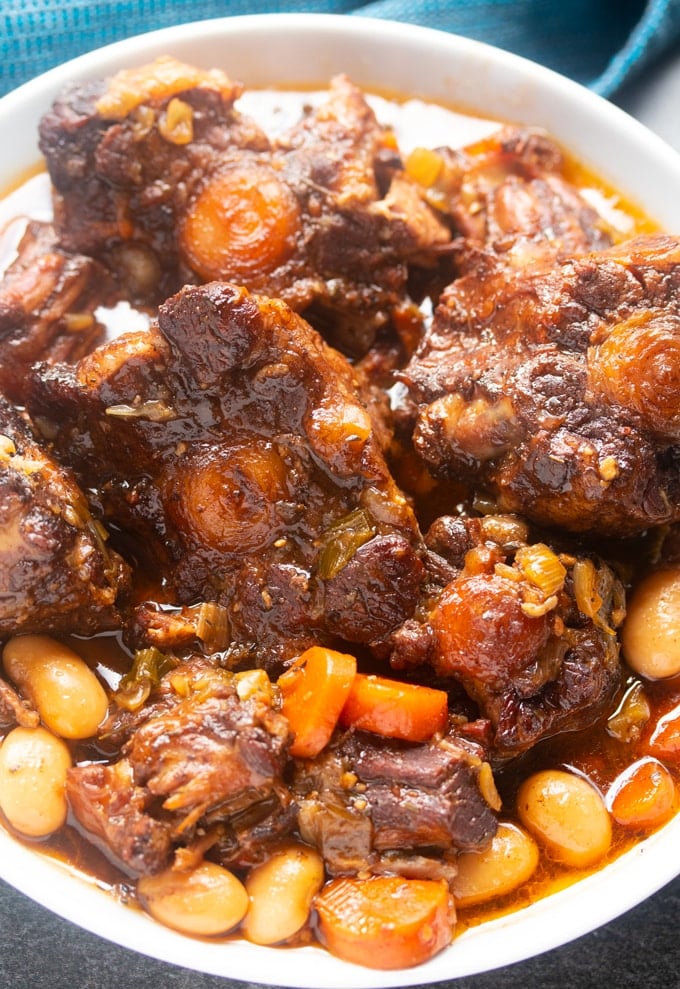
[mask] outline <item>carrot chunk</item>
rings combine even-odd
[[[676,765],[680,762],[680,706],[677,695],[673,695],[669,702],[663,704],[661,712],[654,718],[650,720],[642,737],[641,748],[647,754],[664,762]]]
[[[652,758],[643,758],[627,768],[613,784],[608,797],[612,816],[618,823],[627,828],[641,830],[648,830],[659,826],[669,820],[675,810],[676,798],[675,785],[671,774],[663,764]]]
[[[250,167],[233,167],[217,174],[199,194],[185,219],[180,236],[182,249],[191,267],[205,280],[222,278],[237,281],[253,279],[267,274],[286,261],[294,246],[299,224],[298,204],[290,190],[272,170],[262,166],[254,165]]]
[[[345,960],[372,968],[385,970],[412,967],[426,961],[451,943],[455,918],[453,902],[446,882],[381,876],[367,879],[342,878],[331,881],[316,897],[315,904],[318,915],[318,931],[320,939],[331,953]]]
[[[387,737],[416,742],[426,741],[436,733],[445,731],[448,718],[448,700],[446,692],[423,686],[405,683],[373,675],[357,674],[351,687],[347,701],[340,715],[340,723],[345,727],[351,727],[371,732]]]
[[[353,656],[319,646],[313,646],[306,650],[277,680],[282,696],[282,712],[287,719],[294,737],[290,752],[295,758],[311,758],[317,755],[329,741],[350,691],[356,672],[356,660]]]

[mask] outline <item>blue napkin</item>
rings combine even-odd
[[[0,96],[63,60],[132,35],[188,21],[229,15],[291,11],[320,12],[386,18],[425,25],[490,43],[551,67],[609,97],[625,82],[680,40],[680,0],[565,0],[375,0],[365,4],[344,0],[315,0],[311,2],[259,0],[192,0],[0,0]]]

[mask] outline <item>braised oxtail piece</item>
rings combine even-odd
[[[434,474],[466,479],[475,494],[505,511],[517,512],[538,523],[597,536],[631,536],[680,518],[680,423],[678,355],[680,344],[680,252],[677,238],[666,235],[645,235],[606,250],[588,253],[547,266],[539,264],[513,269],[487,254],[443,293],[432,325],[419,350],[402,375],[407,393],[404,415],[411,425],[415,450]]]
[[[625,616],[625,589],[610,567],[596,556],[564,552],[533,536],[523,521],[514,516],[448,517],[436,519],[425,537],[431,554],[429,569],[434,578],[429,599],[422,599],[417,616],[392,635],[390,661],[397,670],[429,666],[443,682],[462,687],[474,707],[465,711],[467,721],[463,733],[486,740],[493,762],[503,762],[528,750],[543,738],[593,725],[614,702],[623,680],[617,632]]]
[[[423,878],[441,877],[451,880],[455,874],[455,852],[485,848],[497,829],[496,815],[500,804],[489,765],[484,761],[482,748],[451,735],[422,744],[403,743],[364,733],[340,734],[317,759],[297,762],[293,787],[299,807],[298,820],[302,836],[320,849],[331,876],[357,872],[394,873]]]
[[[411,613],[420,594],[422,542],[412,509],[394,483],[383,457],[381,434],[363,404],[351,365],[282,302],[250,295],[245,289],[220,282],[187,288],[161,306],[157,328],[121,336],[70,368],[45,368],[36,378],[30,403],[52,435],[55,447],[84,483],[97,489],[106,515],[152,569],[164,573],[166,586],[177,605],[216,600],[227,612],[229,648],[237,662],[256,661],[271,666],[314,643],[341,640],[371,645],[383,639]]]
[[[0,637],[27,632],[71,632],[87,634],[114,627],[120,622],[120,606],[124,605],[130,585],[130,569],[121,557],[109,547],[107,533],[99,521],[92,516],[86,497],[71,473],[43,451],[26,420],[0,394],[0,518],[2,522],[0,538]]]
[[[75,361],[103,339],[103,327],[97,318],[96,308],[115,300],[114,286],[109,274],[101,264],[81,254],[70,254],[59,248],[52,225],[31,220],[27,225],[17,247],[16,256],[0,279],[0,389],[11,400],[20,404],[24,399],[24,383],[29,370],[36,361]]]
[[[418,186],[403,172],[391,132],[380,125],[361,91],[343,76],[333,80],[326,99],[287,132],[271,139],[234,106],[242,87],[219,72],[204,72],[166,58],[94,85],[66,90],[40,124],[41,145],[54,187],[56,225],[63,244],[101,259],[114,270],[129,296],[156,303],[185,284],[225,279],[283,299],[350,353],[364,353],[379,330],[404,308],[409,264],[431,268],[450,240],[448,225],[426,204]]]
[[[423,185],[428,203],[453,221],[454,230],[460,239],[456,246],[459,254],[482,248],[492,252],[511,268],[551,257],[556,259],[610,246],[615,231],[569,178],[568,164],[562,150],[548,134],[537,128],[507,126],[462,149],[416,149],[406,161],[407,172]]]
[[[239,114],[233,107],[243,88],[218,70],[204,72],[165,57],[147,66],[119,74],[110,80],[71,85],[57,98],[40,123],[40,147],[45,157],[53,187],[55,226],[62,247],[101,259],[117,276],[123,293],[133,301],[155,303],[178,288],[191,273],[179,270],[177,231],[187,200],[219,156],[230,148],[265,150],[269,141],[252,120]]]
[[[102,745],[110,744],[115,727],[117,740],[125,739],[120,759],[108,764],[87,764],[70,769],[67,786],[70,804],[81,826],[96,839],[104,840],[112,855],[132,874],[152,874],[165,866],[179,847],[189,855],[194,844],[196,860],[214,846],[213,856],[237,858],[242,844],[237,837],[259,823],[270,821],[270,838],[278,836],[277,819],[290,801],[282,780],[289,741],[288,724],[274,708],[272,687],[263,671],[234,675],[198,656],[168,670],[144,706],[116,715],[98,729]],[[265,842],[259,852],[265,855]]]

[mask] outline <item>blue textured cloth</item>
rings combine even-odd
[[[180,23],[230,15],[292,11],[303,11],[377,17],[425,25],[490,43],[553,68],[607,96],[676,43],[680,44],[680,0],[473,0],[377,0],[363,4],[345,0],[313,0],[309,2],[258,0],[179,0],[0,0],[0,95],[66,59],[132,35]]]

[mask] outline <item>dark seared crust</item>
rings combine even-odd
[[[261,151],[268,147],[268,140],[253,121],[235,112],[233,105],[242,87],[208,83],[187,89],[149,96],[143,105],[135,104],[122,119],[99,113],[98,104],[108,91],[104,81],[67,87],[43,118],[40,127],[40,147],[46,159],[54,189],[55,224],[61,244],[66,250],[81,252],[100,259],[118,275],[122,289],[139,301],[157,302],[178,287],[177,222],[187,200],[205,172],[213,168],[216,157],[232,146]],[[163,139],[159,126],[173,97],[191,106],[194,139],[187,145]],[[150,276],[141,283],[133,274],[133,260],[120,255],[119,248],[128,241],[143,257]]]
[[[484,847],[496,831],[496,817],[480,789],[480,774],[483,763],[480,751],[452,737],[422,745],[398,743],[365,734],[350,734],[341,737],[317,759],[298,764],[293,789],[298,795],[300,828],[304,837],[320,848],[331,874],[365,870],[379,872],[386,869],[390,854],[399,853],[406,863],[408,856],[444,854]]]
[[[413,512],[392,479],[382,454],[381,441],[364,406],[350,365],[282,302],[250,295],[246,290],[223,282],[187,288],[160,307],[158,330],[118,338],[71,368],[41,374],[29,403],[53,434],[54,447],[85,484],[99,485],[106,514],[121,530],[135,534],[151,566],[160,570],[179,603],[216,599],[228,608],[234,662],[266,662],[271,668],[316,641],[346,640],[371,644],[390,634],[416,607],[422,574],[421,541]]]
[[[295,820],[282,813],[289,802],[282,782],[290,735],[287,721],[271,706],[274,696],[264,674],[239,693],[238,679],[200,658],[189,659],[166,676],[148,704],[127,721],[123,758],[109,765],[81,765],[70,770],[67,791],[70,805],[80,825],[96,840],[101,840],[126,869],[137,874],[154,873],[167,864],[174,849],[190,847],[195,838],[212,828],[219,857],[237,859],[243,839],[243,859],[250,855],[251,830],[272,814],[281,834],[291,829]],[[103,744],[111,744],[116,716],[99,729]]]
[[[596,556],[565,554],[532,536],[517,517],[490,516],[482,519],[443,518],[436,521],[425,538],[430,547],[457,568],[422,621],[420,634],[411,633],[403,642],[397,633],[391,660],[398,668],[420,663],[430,664],[438,675],[461,685],[477,707],[478,717],[491,726],[491,759],[503,761],[526,751],[543,738],[592,726],[611,707],[624,679],[617,632],[625,616],[625,589],[611,568]],[[541,591],[522,562],[533,558],[561,576],[549,593]]]
[[[113,858],[126,871],[134,875],[158,871],[169,863],[172,849],[170,826],[155,818],[147,811],[152,797],[145,789],[135,785],[131,768],[127,762],[123,760],[112,764],[88,764],[76,766],[69,770],[66,787],[66,792],[71,809],[80,825],[87,833],[91,841],[102,844],[108,856]]]
[[[208,78],[193,86],[154,91],[120,118],[109,119],[100,108],[105,85],[67,89],[41,121],[40,142],[55,189],[55,223],[64,248],[87,253],[105,262],[116,274],[125,293],[155,304],[185,284],[217,278],[244,283],[251,289],[284,299],[295,311],[302,311],[344,351],[364,354],[378,332],[404,304],[409,264],[432,268],[438,253],[450,240],[449,228],[424,200],[419,188],[405,176],[394,153],[396,171],[380,167],[389,139],[359,89],[342,76],[332,80],[327,100],[288,132],[271,142],[249,118],[233,107],[241,89],[218,87]],[[185,228],[212,184],[227,181],[236,173],[260,186],[272,182],[297,218],[287,236],[287,243],[276,262],[249,265],[247,273],[231,266],[228,256],[208,273],[185,236]],[[191,120],[191,139],[177,144],[167,132],[168,107],[179,100]]]
[[[87,635],[114,628],[134,658],[94,739],[84,740],[66,782],[71,822],[131,877],[191,867],[205,858],[244,872],[291,838],[318,848],[328,876],[385,874],[455,880],[458,854],[488,848],[502,807],[492,774],[509,800],[541,741],[595,727],[614,708],[626,686],[617,634],[625,613],[624,584],[588,541],[592,536],[633,537],[662,525],[644,549],[669,562],[680,556],[680,246],[672,236],[644,236],[612,247],[613,232],[572,183],[561,149],[543,132],[507,127],[465,150],[437,149],[422,184],[361,91],[341,75],[287,132],[271,138],[237,108],[241,84],[164,58],[121,78],[67,89],[43,118],[39,136],[54,188],[55,226],[31,222],[0,287],[0,415],[0,638],[22,632]],[[276,682],[281,672],[313,644],[352,653],[362,674],[380,672],[447,692],[447,729],[418,744],[349,729],[341,718],[314,759],[291,757],[294,719]],[[203,253],[199,229],[212,213],[264,218],[242,190],[269,186],[275,190],[267,209],[283,216],[280,248],[267,255],[267,238],[241,260],[225,226]],[[154,313],[148,327],[101,342],[96,308],[123,299]],[[38,725],[38,712],[0,678],[0,728]],[[430,297],[435,308],[432,320],[414,304]]]
[[[0,396],[0,516],[3,520],[0,538],[0,636],[24,632],[48,632],[69,631],[85,634],[116,626],[120,621],[119,603],[124,602],[130,579],[129,568],[119,555],[107,547],[104,529],[92,518],[85,498],[71,473],[45,454],[33,436],[26,421]]]
[[[463,240],[462,251],[483,247],[503,257],[512,265],[531,265],[540,257],[564,257],[610,246],[611,237],[602,219],[567,176],[567,165],[563,151],[546,132],[536,128],[506,126],[464,149],[440,148],[442,167],[434,188],[438,208],[449,214]]]
[[[651,234],[609,250],[530,269],[509,269],[488,255],[481,265],[451,285],[442,297],[431,332],[402,376],[408,388],[416,450],[434,472],[464,478],[496,500],[500,509],[519,513],[539,523],[577,532],[629,536],[680,518],[680,485],[678,469],[677,349],[680,341],[680,255],[677,238]]]
[[[73,361],[82,356],[103,338],[103,328],[94,315],[94,308],[113,300],[113,287],[109,274],[98,262],[81,254],[68,254],[59,247],[51,225],[33,221],[28,223],[17,249],[17,257],[4,273],[0,285],[0,389],[11,401],[22,402],[24,398],[24,383],[32,365],[37,361]]]

